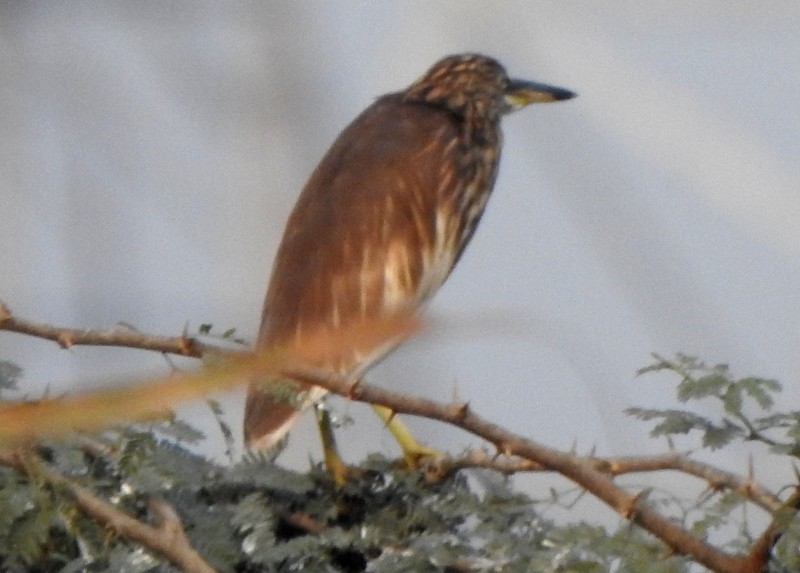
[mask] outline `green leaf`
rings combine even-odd
[[[800,443],[800,413],[795,412],[793,415],[784,417],[785,422],[779,426],[786,428],[786,436],[796,443]],[[760,419],[759,422],[765,424],[774,419],[775,417],[764,419]],[[779,424],[773,424],[776,426]]]
[[[740,386],[736,384],[731,384],[726,390],[722,397],[723,406],[725,411],[731,414],[739,414],[742,412],[743,400]]]
[[[739,380],[737,384],[741,389],[757,402],[760,407],[765,410],[770,408],[774,405],[773,395],[782,391],[782,387],[780,383],[775,380],[752,377],[748,377]]]
[[[220,404],[217,400],[211,399],[207,399],[206,401],[214,416],[224,440],[225,446],[225,454],[231,464],[234,464],[234,450],[236,441],[232,430],[224,418],[224,413]]]
[[[730,380],[720,373],[713,373],[701,377],[697,379],[684,379],[678,386],[678,391],[677,396],[680,402],[685,402],[691,399],[700,399],[718,395],[726,385],[730,384]]]
[[[729,423],[722,427],[716,426],[709,426],[704,433],[702,442],[704,447],[707,447],[713,450],[719,449],[725,446],[733,439],[743,433],[739,427]]]
[[[308,475],[301,474],[288,470],[277,465],[266,456],[260,453],[250,453],[242,459],[242,461],[225,472],[227,483],[255,486],[259,488],[277,490],[295,495],[304,496],[309,495],[316,487],[314,480]]]
[[[33,563],[40,559],[46,548],[46,543],[50,535],[50,529],[58,517],[54,507],[48,502],[43,503],[46,495],[37,495],[37,503],[34,510],[30,510],[15,520],[13,526],[8,535],[8,546],[13,552],[17,556],[27,563]]]
[[[644,421],[654,420],[661,420],[651,431],[651,436],[656,437],[663,435],[686,434],[693,430],[705,430],[713,426],[712,421],[687,411],[675,410],[660,410],[637,408],[627,408],[625,413]]]
[[[274,531],[276,522],[264,497],[258,493],[253,493],[244,498],[235,509],[230,522],[242,536],[241,549],[248,558],[262,564],[266,562],[277,541]]]
[[[109,560],[109,570],[121,573],[146,573],[151,572],[162,562],[156,558],[152,554],[140,547],[130,550],[117,547],[112,553]]]
[[[30,510],[34,507],[31,498],[30,485],[23,483],[12,482],[6,483],[0,489],[0,538],[9,535],[16,521],[26,514]]]

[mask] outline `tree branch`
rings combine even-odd
[[[13,315],[5,304],[0,301],[0,331],[14,332],[53,341],[62,348],[67,349],[76,345],[111,346],[147,350],[190,357],[201,358],[205,352],[214,348],[184,334],[178,337],[166,337],[145,334],[129,330],[113,329],[106,330],[65,328],[18,318]]]
[[[764,571],[766,568],[762,565],[768,562],[772,550],[786,530],[789,524],[800,509],[800,488],[796,486],[794,491],[787,501],[775,512],[772,522],[756,540],[751,547],[747,557],[753,565],[754,571],[760,565]]]
[[[613,483],[613,476],[626,473],[671,469],[693,475],[707,481],[712,490],[726,487],[735,490],[764,508],[774,512],[777,506],[786,507],[779,499],[750,479],[744,479],[677,454],[648,458],[630,458],[608,459],[578,456],[553,449],[504,429],[475,414],[465,404],[445,404],[393,392],[365,384],[355,384],[347,378],[324,371],[306,368],[295,368],[282,372],[286,377],[319,386],[351,399],[384,406],[396,412],[436,419],[463,429],[494,444],[499,454],[522,458],[508,463],[467,457],[451,462],[457,467],[491,467],[505,473],[512,471],[554,471],[574,482],[604,502],[621,515],[656,535],[677,553],[686,555],[715,571],[722,573],[760,573],[768,557],[764,549],[767,539],[773,537],[774,525],[766,531],[748,556],[727,554],[704,542],[649,507],[645,502],[645,492],[633,495]],[[55,341],[64,348],[79,344],[128,347],[192,357],[203,357],[204,353],[215,349],[186,336],[174,337],[158,337],[127,331],[80,330],[56,327],[15,318],[4,304],[0,303],[0,329]]]
[[[112,505],[98,497],[88,489],[77,484],[46,466],[39,459],[23,454],[2,452],[0,456],[0,462],[29,475],[33,472],[44,477],[49,481],[64,487],[70,492],[79,508],[102,525],[160,555],[174,565],[187,573],[216,573],[215,569],[210,566],[191,546],[177,514],[173,508],[163,500],[151,499],[148,506],[157,519],[157,523],[152,525],[138,521]]]
[[[715,492],[726,489],[735,491],[771,514],[785,506],[783,501],[751,478],[744,478],[702,462],[696,461],[676,452],[663,455],[634,457],[608,458],[591,455],[580,457],[599,471],[611,476],[658,471],[674,471],[696,477],[708,482],[708,489]],[[432,461],[433,469],[437,475],[448,475],[457,470],[469,468],[481,468],[490,469],[506,475],[524,472],[546,472],[552,470],[532,460],[518,458],[504,459],[489,455],[485,450],[473,449],[458,457],[446,457]]]
[[[625,518],[641,526],[662,540],[676,553],[687,555],[713,570],[722,573],[760,573],[745,556],[727,554],[706,543],[644,504],[645,491],[634,495],[615,485],[608,474],[596,468],[589,459],[555,450],[537,442],[506,430],[472,412],[462,404],[444,404],[422,398],[407,396],[363,383],[354,383],[348,378],[317,369],[298,368],[282,372],[285,377],[325,388],[350,399],[380,405],[399,413],[415,415],[441,421],[463,429],[490,442],[504,455],[515,455],[557,472],[585,489]]]
[[[710,490],[715,491],[726,489],[734,491],[771,513],[775,512],[784,506],[784,502],[751,478],[743,478],[732,473],[701,462],[695,461],[680,453],[675,452],[664,455],[647,457],[598,458],[609,465],[609,473],[616,475],[667,470],[676,471],[697,477],[706,481]]]

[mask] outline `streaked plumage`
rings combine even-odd
[[[440,287],[457,262],[480,220],[496,178],[501,143],[500,116],[528,102],[571,98],[572,93],[547,86],[509,80],[502,66],[493,59],[469,54],[448,57],[432,67],[427,74],[404,91],[383,96],[361,114],[340,134],[307,182],[288,221],[273,269],[264,308],[259,339],[261,344],[286,344],[307,331],[326,328],[334,331],[358,321],[419,307]],[[260,386],[250,385],[245,418],[245,440],[253,448],[271,447],[287,430],[298,411]],[[346,373],[361,374],[381,356],[363,356],[355,349],[334,364],[323,361],[315,365]],[[309,396],[309,404],[325,393],[318,389]]]

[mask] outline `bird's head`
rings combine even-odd
[[[418,101],[445,107],[457,115],[469,118],[482,118],[493,122],[499,120],[501,116],[531,104],[569,99],[576,95],[572,92],[565,89],[534,82],[510,79],[502,65],[492,58],[478,54],[460,54],[444,58],[432,66],[427,73],[409,87],[404,95],[406,101]]]

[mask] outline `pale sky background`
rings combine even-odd
[[[378,95],[404,88],[443,55],[473,50],[499,58],[511,75],[560,85],[580,93],[575,101],[532,107],[506,119],[500,176],[483,222],[461,263],[429,308],[426,332],[370,373],[368,380],[429,398],[469,400],[477,412],[550,445],[612,455],[662,452],[665,446],[647,438],[648,427],[620,415],[626,406],[673,407],[673,385],[654,377],[635,379],[635,371],[650,362],[650,353],[682,351],[731,365],[736,373],[779,378],[786,387],[782,406],[800,408],[800,112],[800,6],[795,2],[458,2],[165,2],[2,3],[0,14],[0,297],[21,317],[77,327],[110,327],[122,320],[145,332],[174,335],[208,321],[253,339],[273,255],[286,217],[307,177],[338,132]],[[167,364],[156,354],[105,348],[60,349],[50,343],[0,332],[0,357],[23,365],[27,394],[85,389],[167,371]],[[367,406],[339,403],[339,409],[358,420],[340,435],[347,458],[357,460],[370,450],[394,455],[394,444]],[[435,423],[411,421],[422,441],[454,453],[479,441]],[[302,469],[319,450],[309,415],[294,434],[282,462]],[[218,453],[221,441],[206,407],[184,407],[182,412],[210,431],[210,450]],[[758,469],[782,484],[791,480],[791,467],[766,461]],[[713,459],[731,470],[746,472],[746,454],[739,450]],[[231,425],[239,430],[243,399],[241,393],[224,398]]]

